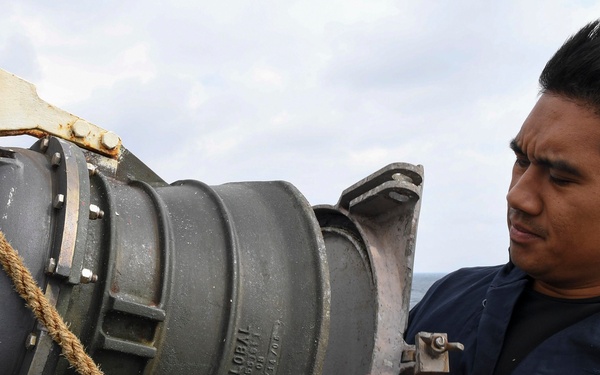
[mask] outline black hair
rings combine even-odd
[[[599,33],[600,19],[588,24],[568,39],[547,63],[540,76],[539,81],[542,93],[551,93],[560,95],[592,107],[595,112],[600,114],[600,37]]]

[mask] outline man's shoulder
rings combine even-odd
[[[510,265],[498,265],[494,266],[486,266],[462,268],[450,273],[434,283],[430,289],[431,292],[437,289],[447,290],[449,288],[463,290],[471,288],[475,286],[485,286],[490,285],[496,276],[501,273],[509,274],[512,269]]]
[[[438,332],[445,332],[455,339],[466,340],[465,334],[474,330],[478,323],[480,314],[485,304],[486,294],[491,285],[511,277],[513,266],[509,264],[506,265],[462,268],[447,275],[433,284],[422,299],[410,312],[406,338],[407,342],[412,343],[414,335],[419,331]]]
[[[445,276],[433,284],[422,299],[411,311],[411,318],[423,319],[428,318],[437,319],[448,315],[450,311],[469,315],[476,310],[480,309],[485,302],[487,292],[490,287],[512,282],[523,277],[522,272],[514,267],[511,263],[503,265],[462,268]]]

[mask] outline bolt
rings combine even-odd
[[[60,153],[58,152],[57,152],[53,154],[51,160],[51,165],[54,167],[58,167],[56,166],[60,165],[61,159],[62,157]]]
[[[47,148],[48,150],[49,140],[47,136],[40,141],[40,151],[42,152],[46,152]]]
[[[107,132],[102,135],[102,145],[108,149],[111,150],[115,148],[118,144],[120,140],[118,136],[115,133],[111,132]]]
[[[80,282],[85,284],[90,283],[94,283],[96,282],[98,278],[90,269],[84,268],[81,270]]]
[[[89,219],[94,220],[103,218],[104,214],[104,212],[97,206],[93,204],[92,203],[89,207]]]
[[[90,127],[88,123],[82,120],[77,120],[72,126],[72,131],[74,136],[78,138],[83,138],[87,136],[90,132]]]
[[[62,208],[64,204],[65,196],[62,194],[57,194],[54,199],[53,203],[53,207],[58,209]]]
[[[407,195],[403,193],[399,193],[394,191],[392,191],[388,193],[388,195],[389,197],[399,202],[406,202],[410,200],[410,197]]]
[[[49,258],[46,268],[46,273],[48,274],[52,274],[55,272],[56,268],[56,262],[55,258]]]
[[[89,175],[90,176],[92,176],[96,174],[97,172],[97,167],[94,165],[90,163],[87,163],[87,167]]]
[[[402,182],[406,182],[413,183],[413,182],[412,178],[401,173],[395,173],[392,175],[392,179],[398,181]]]
[[[26,349],[30,350],[31,349],[35,347],[37,343],[37,335],[33,333],[30,333],[27,338],[25,343]]]

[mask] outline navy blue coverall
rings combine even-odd
[[[464,352],[450,352],[450,374],[491,375],[502,348],[503,340],[515,304],[528,282],[528,276],[510,262],[504,266],[465,268],[448,275],[434,284],[423,298],[411,311],[405,338],[408,343],[413,344],[415,335],[421,331],[447,333],[450,341],[463,343],[465,347]],[[554,334],[532,350],[513,371],[512,375],[573,375],[600,374],[600,313],[596,313]]]

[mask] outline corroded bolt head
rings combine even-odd
[[[60,153],[58,152],[57,152],[53,154],[51,160],[51,165],[55,167],[59,165],[60,165],[62,157]]]
[[[101,140],[103,146],[110,150],[114,149],[118,144],[120,139],[119,138],[115,133],[109,131],[109,132],[104,133]]]
[[[57,194],[54,199],[53,203],[53,207],[58,209],[62,208],[64,204],[65,196],[62,194]]]
[[[83,138],[87,136],[90,132],[90,127],[88,123],[82,120],[78,120],[73,124],[72,129],[73,135],[78,138]]]
[[[29,350],[35,347],[37,343],[37,335],[33,333],[30,333],[26,339],[25,345],[27,350]]]
[[[89,207],[89,219],[94,220],[103,218],[104,214],[104,212],[97,206],[93,204],[92,203]]]
[[[90,269],[84,268],[81,270],[80,282],[85,284],[89,283],[93,283],[97,281],[97,275],[94,274]]]

